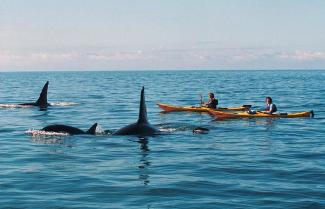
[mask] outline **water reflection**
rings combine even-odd
[[[141,180],[146,187],[150,182],[149,177],[150,177],[148,173],[148,167],[152,164],[147,160],[150,150],[148,146],[149,140],[145,138],[139,138],[138,142],[140,145],[141,157],[140,158],[138,167],[139,169],[139,180]]]
[[[44,117],[49,115],[49,110],[48,112],[46,108],[45,110],[39,109],[39,114],[36,114],[32,117]]]
[[[228,123],[232,124],[237,121],[237,122],[247,126],[256,127],[256,125],[262,126],[266,128],[266,130],[269,130],[273,128],[277,125],[277,120],[279,120],[279,118],[274,118],[268,117],[270,118],[243,118],[237,119],[239,118],[231,119],[226,119],[216,118],[211,121],[222,123],[224,123],[222,124]]]
[[[249,121],[249,125],[252,126],[260,125],[265,127],[266,130],[270,130],[274,128],[276,124],[276,120],[278,120],[278,118],[258,118],[260,119],[254,118],[250,118]]]

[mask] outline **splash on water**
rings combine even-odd
[[[105,130],[101,127],[103,126],[97,125],[95,133],[97,134],[95,135],[109,135],[113,133],[109,130]]]
[[[58,137],[66,136],[70,136],[70,134],[69,133],[59,132],[53,132],[41,130],[28,129],[25,133],[34,137],[40,136],[55,137],[60,136]],[[101,135],[110,134],[110,131],[107,131],[103,129],[99,124],[96,128],[96,135]]]
[[[32,135],[33,137],[36,136],[66,136],[70,135],[67,133],[55,132],[50,132],[41,130],[37,130],[29,129],[31,130],[27,130],[25,133],[29,135]]]
[[[70,135],[67,133],[49,132],[41,130],[35,130],[29,129],[31,130],[27,130],[25,133],[32,136],[32,142],[40,144],[62,144],[64,143],[64,139],[61,137],[65,137]]]
[[[75,106],[79,104],[80,103],[72,102],[54,102],[49,104],[52,106]]]
[[[26,105],[12,104],[0,104],[0,108],[13,108],[11,109],[16,108],[29,108],[34,106],[31,105]]]
[[[0,104],[0,108],[12,108],[10,109],[19,108],[30,108],[35,106],[32,105],[28,105],[12,104]],[[51,106],[75,106],[79,104],[80,103],[72,102],[53,102],[55,103],[50,103]]]
[[[31,141],[38,144],[63,144],[65,143],[64,139],[60,138],[59,139],[57,135],[56,137],[51,136],[50,138],[46,138],[45,136],[35,136],[34,138],[33,136]]]
[[[174,132],[178,130],[177,128],[159,128],[159,131],[164,132],[168,132],[169,133],[170,132]]]
[[[156,125],[161,132],[173,133],[174,132],[183,131],[192,130],[192,125],[188,124],[180,123],[166,123],[164,124],[158,124]]]

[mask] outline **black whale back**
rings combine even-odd
[[[147,113],[146,106],[144,91],[144,87],[142,87],[140,99],[140,103],[139,112],[138,121],[136,122],[141,123],[148,123]]]
[[[47,97],[48,89],[49,81],[47,81],[44,86],[37,101],[35,103],[36,106],[45,107],[49,106],[48,102],[47,101]]]
[[[114,135],[131,135],[144,136],[153,135],[158,132],[160,131],[157,129],[152,125],[148,122],[146,107],[144,91],[144,87],[142,87],[140,100],[139,115],[137,122],[124,127],[115,132]]]
[[[86,133],[82,130],[81,129],[70,126],[58,124],[54,124],[56,125],[51,125],[47,126],[42,129],[43,131],[54,132],[60,133],[77,134],[84,134]]]

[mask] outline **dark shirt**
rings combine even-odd
[[[271,104],[266,106],[266,111],[270,111],[271,110],[270,114],[271,112],[271,114],[277,111],[277,108],[275,104]]]
[[[210,99],[207,104],[207,107],[210,108],[216,109],[218,104],[218,100],[214,98],[212,99]]]

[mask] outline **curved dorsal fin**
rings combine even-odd
[[[47,81],[44,86],[42,90],[38,99],[35,104],[38,106],[43,107],[47,107],[48,105],[47,100],[47,96],[49,81]]]
[[[96,123],[92,125],[87,132],[88,134],[95,135],[96,133],[96,129],[98,124]]]
[[[144,91],[144,87],[142,87],[140,101],[139,114],[138,121],[136,122],[141,123],[148,123],[147,115],[146,106]]]

